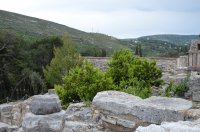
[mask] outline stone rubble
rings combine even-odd
[[[0,105],[0,131],[13,132],[45,132],[49,131],[56,132],[113,132],[131,132],[135,131],[140,132],[151,130],[157,132],[155,130],[167,132],[162,128],[166,127],[166,130],[178,131],[182,131],[183,129],[192,131],[196,132],[200,131],[199,125],[192,125],[190,128],[188,124],[198,124],[200,119],[200,109],[192,109],[192,102],[184,99],[177,98],[173,98],[154,96],[146,99],[142,99],[136,96],[131,95],[126,93],[115,91],[105,91],[103,92],[99,92],[94,98],[91,106],[87,106],[86,104],[82,102],[69,105],[66,111],[62,110],[60,106],[60,101],[55,94],[37,95],[32,97],[27,100],[22,102],[5,104]],[[36,113],[35,115],[32,111],[33,106],[37,106]],[[51,102],[47,105],[41,105],[42,103],[47,101]],[[43,107],[48,110],[49,111],[44,111]],[[12,113],[10,117],[9,112]],[[42,111],[42,115],[40,112],[37,111]],[[43,100],[40,102],[37,100]],[[2,118],[3,120],[5,123],[2,122]],[[175,128],[175,126],[179,126]],[[20,112],[18,111],[23,110]]]

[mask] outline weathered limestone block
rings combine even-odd
[[[186,121],[170,122],[164,122],[160,124],[162,125],[157,125],[153,124],[146,127],[143,127],[141,126],[136,129],[136,132],[199,132],[200,130],[200,119],[192,122],[190,121]]]
[[[200,119],[200,109],[191,109],[186,112],[186,116],[185,119],[188,120],[193,120]]]
[[[188,67],[188,56],[179,56],[181,57],[177,58],[177,67],[180,68],[184,68]]]
[[[13,106],[9,104],[4,104],[0,105],[0,121],[7,124],[11,125],[12,123],[12,114],[11,113]]]
[[[161,122],[166,121],[175,121],[184,120],[185,114],[184,115],[185,111],[186,111],[192,107],[192,102],[184,99],[179,98],[175,98],[161,97],[152,96],[152,97],[145,99],[144,99],[142,103],[138,106],[137,104],[134,112],[131,112],[139,118],[150,123],[160,124]]]
[[[188,92],[190,95],[193,101],[200,101],[200,75],[196,75],[198,74],[194,72],[192,72],[188,82],[189,91]]]
[[[61,110],[61,104],[59,98],[55,95],[36,95],[32,97],[31,108],[31,112],[37,115],[43,115],[50,114],[58,112],[62,111]]]
[[[97,128],[96,127],[94,124],[89,123],[85,122],[73,121],[66,121],[65,123],[65,127],[63,131],[64,132],[104,132],[102,131]]]
[[[17,103],[13,104],[13,108],[11,112],[12,114],[12,125],[20,126],[22,122],[22,118],[21,120],[22,116],[22,102]]]
[[[12,116],[12,125],[21,126],[23,120],[26,113],[30,112],[30,106],[31,98],[28,99],[23,101],[15,102],[10,103],[10,105],[14,106],[13,107],[11,112]]]
[[[104,132],[101,130],[102,128],[99,123],[97,117],[96,118],[97,113],[93,111],[91,107],[88,107],[85,103],[81,102],[82,103],[78,103],[70,104],[66,111],[66,116],[65,127],[63,131],[64,132]]]
[[[192,102],[183,99],[177,98],[158,97],[154,97],[154,96],[144,100],[136,96],[131,95],[126,93],[115,91],[105,91],[99,93],[94,97],[93,102],[93,106],[95,110],[99,110],[101,114],[101,117],[105,117],[109,123],[115,126],[121,126],[125,128],[129,128],[130,131],[137,127],[139,125],[147,123],[152,123],[159,124],[164,121],[175,121],[184,120],[185,115],[183,113],[192,107]],[[120,120],[124,123],[117,123],[117,121],[120,122]],[[104,118],[101,121],[106,122]],[[114,116],[111,118],[107,118],[109,117],[110,116]],[[114,117],[119,117],[117,118],[113,118]]]
[[[18,132],[18,127],[16,126],[11,126],[7,124],[0,122],[0,132]]]
[[[49,89],[48,92],[49,95],[54,94],[56,94],[55,89]]]
[[[123,131],[128,132],[132,132],[137,126],[137,125],[141,124],[139,125],[143,124],[143,122],[135,117],[134,117],[130,115],[114,115],[110,113],[111,114],[106,115],[108,114],[101,115],[102,124],[104,128],[107,128],[113,131],[117,132],[121,132]]]
[[[62,110],[62,111],[56,113],[45,115],[35,115],[31,113],[27,113],[24,120],[22,124],[22,127],[25,132],[62,132],[63,129],[65,124],[65,111]]]
[[[82,103],[78,103],[70,104],[66,111],[66,120],[71,121],[88,121],[92,120],[92,111],[90,107],[87,107],[85,103],[81,102]]]
[[[193,91],[192,94],[192,99],[193,101],[197,101],[200,102],[200,88],[199,91],[195,91],[197,92]]]
[[[21,107],[22,107],[21,110],[22,110],[21,113],[22,111],[21,120],[21,124],[24,119],[26,114],[26,113],[30,112],[30,108],[32,100],[32,98],[28,98],[28,99],[22,102]]]
[[[28,99],[24,101],[12,102],[8,104],[4,104],[0,105],[0,122],[4,122],[4,123],[12,125],[21,126],[21,124],[26,113],[29,112],[29,109],[31,98]]]

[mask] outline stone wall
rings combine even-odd
[[[158,66],[164,71],[162,72],[174,72],[172,71],[177,70],[177,58],[172,58],[156,57],[152,57],[147,59],[154,60],[156,61]],[[107,62],[110,60],[110,57],[86,57],[86,59],[90,61],[90,62],[94,64],[94,66],[100,68],[100,70],[105,71],[105,70],[108,66]]]
[[[161,68],[163,72],[173,72],[177,70],[177,58],[172,58],[158,57],[153,57],[149,58],[151,60],[155,60],[157,63],[158,67],[160,67]]]
[[[86,57],[87,60],[91,62],[94,66],[99,68],[100,70],[105,71],[108,66],[108,64],[107,64],[110,59],[110,57]]]

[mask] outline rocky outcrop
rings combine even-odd
[[[153,124],[146,127],[139,126],[136,130],[136,132],[199,132],[200,130],[200,119],[199,119],[195,121],[190,122],[192,121],[186,121],[170,122],[164,122],[160,124],[162,125],[157,125]]]
[[[36,95],[32,97],[31,108],[31,112],[37,115],[43,115],[50,114],[58,112],[62,111],[61,110],[61,104],[59,99],[56,95],[52,94],[53,95]]]
[[[154,96],[147,99],[142,99],[136,96],[131,95],[126,93],[114,91],[106,91],[98,93],[94,98],[93,101],[93,105],[94,109],[99,111],[103,126],[107,128],[109,128],[115,131],[132,131],[137,127],[140,125],[155,124],[159,124],[164,121],[175,121],[184,120],[185,114],[186,111],[192,107],[192,102],[182,99],[178,98],[156,97]]]

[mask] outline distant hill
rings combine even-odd
[[[82,31],[60,24],[53,22],[40,19],[19,14],[0,10],[0,30],[12,30],[20,34],[25,40],[30,42],[41,39],[41,38],[49,36],[62,36],[65,32],[69,33],[74,42],[76,47],[81,54],[87,56],[93,55],[96,53],[90,54],[92,52],[98,52],[104,49],[109,57],[113,52],[118,50],[121,48],[130,48],[134,53],[136,45],[141,44],[142,48],[143,55],[148,56],[170,56],[168,52],[176,52],[176,55],[178,55],[184,54],[188,47],[184,47],[185,44],[189,45],[192,39],[196,39],[199,37],[196,35],[155,35],[140,37],[136,39],[118,39],[114,37],[98,33],[89,33]],[[184,52],[181,51],[184,49]],[[178,52],[182,52],[181,54]]]
[[[198,35],[177,35],[173,34],[175,35],[165,34],[161,34],[163,35],[153,35],[140,37],[140,38],[145,39],[158,40],[165,41],[179,45],[179,44],[183,45],[186,44],[186,45],[191,43],[191,40],[198,39],[199,39]]]

